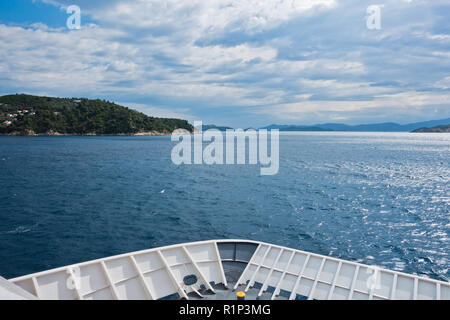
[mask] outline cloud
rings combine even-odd
[[[15,26],[14,21],[0,26],[0,86],[3,92],[25,92],[50,95],[99,97],[126,103],[150,114],[182,117],[191,119],[208,117],[208,122],[241,126],[255,126],[267,124],[274,118],[285,120],[325,121],[335,119],[346,119],[350,121],[399,118],[412,121],[431,117],[448,117],[449,35],[449,25],[444,13],[450,13],[450,8],[445,1],[402,1],[386,0],[381,12],[382,30],[368,30],[365,23],[368,1],[308,0],[261,1],[213,0],[197,0],[69,1],[45,0],[62,9],[75,2],[92,23],[82,25],[81,30],[54,29],[44,22],[26,26]],[[431,106],[441,113],[429,113]]]
[[[159,106],[155,106],[144,104],[130,102],[126,102],[116,101],[117,104],[128,107],[128,108],[133,109],[154,117],[173,118],[184,119],[189,121],[193,124],[193,121],[197,120],[198,118],[189,114],[190,110],[186,108],[184,109],[176,109],[170,110],[166,108]]]
[[[342,119],[363,121],[363,119],[369,117],[372,119],[379,120],[383,119],[386,113],[396,117],[401,116],[407,113],[418,115],[425,111],[436,116],[448,108],[447,102],[450,98],[450,93],[426,93],[413,91],[394,94],[385,94],[376,96],[370,100],[342,100],[338,101],[334,100],[308,101],[298,102],[278,105],[254,111],[256,113],[261,113],[270,115],[279,120],[283,120],[287,121],[298,120],[306,121],[311,123],[320,122],[325,113],[330,116],[330,120]]]
[[[214,32],[225,29],[234,30],[244,30],[248,32],[255,32],[276,26],[283,22],[316,9],[331,8],[336,6],[337,0],[286,0],[282,1],[262,0],[249,0],[245,1],[233,0],[212,0],[208,1],[198,0],[185,1],[181,0],[160,0],[148,1],[144,0],[124,1],[111,0],[113,1],[90,1],[82,0],[76,2],[85,12],[102,22],[107,22],[117,25],[124,25],[137,28],[145,28],[168,27],[174,30],[180,30],[184,32],[195,29],[199,32]],[[65,8],[75,2],[73,0],[47,0],[43,1]]]
[[[445,90],[450,89],[450,75],[449,77],[445,77],[445,78],[440,80],[436,82],[434,86],[437,88],[443,89]]]

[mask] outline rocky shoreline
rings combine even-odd
[[[60,133],[52,130],[48,132],[44,133],[36,133],[32,130],[26,130],[21,132],[17,132],[17,131],[6,134],[0,134],[0,136],[161,136],[170,135],[172,132],[167,132],[149,131],[133,133],[128,133],[106,134],[95,134],[97,133],[74,134]]]

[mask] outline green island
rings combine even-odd
[[[170,134],[176,129],[183,129],[193,132],[193,127],[187,120],[151,117],[137,111],[105,100],[80,98],[62,98],[35,96],[22,94],[0,96],[0,135],[25,135],[29,136],[38,135],[159,135]]]
[[[411,131],[414,133],[450,133],[450,124],[446,124],[448,125],[442,125],[429,128],[422,128]]]

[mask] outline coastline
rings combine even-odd
[[[171,135],[171,132],[165,132],[151,131],[132,133],[125,133],[103,134],[92,133],[78,134],[62,133],[51,131],[44,133],[36,133],[32,130],[28,130],[24,132],[13,132],[6,134],[0,134],[0,136],[20,136],[27,137],[50,136],[162,136]]]
[[[39,133],[37,134],[33,132],[13,132],[6,134],[0,132],[0,137],[14,137],[12,136],[21,137],[55,137],[59,136],[64,137],[68,137],[72,136],[77,137],[102,136],[169,136],[173,134],[179,134],[183,135],[188,134],[201,134],[201,132],[195,129],[194,132],[183,131],[165,132],[159,132],[153,131],[149,132],[127,133],[101,134],[94,133],[76,134],[53,132]],[[399,134],[397,133],[412,134],[449,134],[450,132],[434,131],[413,131],[409,132],[405,131],[400,132],[394,131],[280,131],[280,134],[304,134],[313,133],[324,134],[335,133],[339,134],[344,133],[363,134],[372,133],[392,133]]]

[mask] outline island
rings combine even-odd
[[[414,133],[450,133],[450,124],[446,124],[448,125],[442,125],[429,128],[421,128],[411,131]]]
[[[22,94],[0,96],[0,135],[23,135],[27,136],[42,135],[163,135],[170,134],[176,129],[184,129],[190,132],[194,130],[193,126],[186,120],[153,117],[106,100],[81,98],[65,98],[45,97]]]
[[[211,124],[207,125],[202,125],[202,131],[206,131],[207,130],[212,129],[221,131],[234,130],[233,128],[225,126],[218,126]]]

